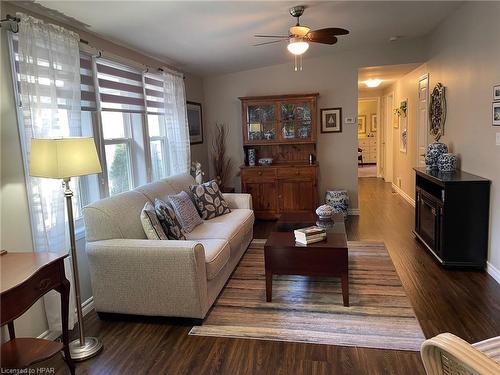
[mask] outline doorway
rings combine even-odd
[[[417,162],[416,163],[417,167],[425,167],[425,156],[427,144],[428,115],[429,82],[429,75],[425,74],[419,78],[418,83],[418,93],[417,116],[417,148],[416,146],[417,153],[416,158]]]
[[[358,99],[358,178],[377,177],[380,175],[379,155],[379,139],[380,101],[380,97],[366,97]]]

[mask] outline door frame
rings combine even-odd
[[[421,131],[424,131],[427,146],[428,142],[428,135],[427,137],[428,132],[429,120],[428,116],[429,112],[429,102],[430,94],[429,90],[430,86],[430,78],[428,72],[419,77],[417,81],[417,107],[416,116],[417,114],[416,123],[416,141],[415,166],[419,167],[419,151],[420,145],[419,143],[420,139]],[[427,79],[427,115],[425,121],[425,129],[421,129],[420,122],[420,112],[419,108],[420,100],[420,82],[425,79]]]
[[[384,139],[385,145],[385,154],[384,158],[385,162],[384,174],[383,177],[386,182],[393,182],[394,166],[393,153],[394,155],[394,137],[393,120],[394,98],[395,94],[393,91],[384,95],[385,112],[386,114],[384,123],[385,129],[385,135]]]
[[[380,131],[379,131],[381,120],[380,122],[381,116],[381,111],[380,102],[381,96],[376,96],[378,97],[367,97],[359,98],[358,96],[358,103],[360,102],[364,102],[373,101],[377,102],[377,128],[376,137],[375,137],[377,141],[377,159],[376,164],[377,172],[377,177],[382,177],[382,174],[380,168],[380,140],[381,142],[380,135]]]

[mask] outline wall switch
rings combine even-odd
[[[345,119],[345,123],[348,124],[354,124],[356,123],[356,119],[353,117],[346,117]]]
[[[496,145],[499,146],[500,146],[500,133],[496,133]]]

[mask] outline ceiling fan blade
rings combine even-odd
[[[335,44],[338,40],[335,35],[345,35],[349,33],[349,31],[344,29],[338,28],[327,28],[311,31],[305,36],[309,41],[318,43],[327,44],[331,44],[329,45]]]
[[[338,39],[333,35],[326,35],[314,36],[316,35],[311,36],[307,35],[306,39],[310,42],[325,44],[332,45],[336,43],[337,43]]]
[[[258,46],[271,44],[276,43],[283,42],[283,40],[274,40],[276,41],[262,42],[264,43],[253,44],[253,46]]]
[[[323,34],[340,35],[346,35],[350,33],[348,30],[341,28],[335,28],[331,27],[333,28],[327,28],[310,31],[310,33],[319,33]]]
[[[287,36],[283,35],[268,35],[256,34],[258,35],[254,35],[254,37],[269,38],[274,38],[287,39],[289,38],[288,34]]]

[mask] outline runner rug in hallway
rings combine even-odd
[[[411,305],[384,244],[380,242],[349,242],[349,268],[350,307],[343,307],[340,280],[336,278],[313,278],[301,276],[273,276],[273,303],[266,302],[265,293],[264,248],[265,240],[254,239],[202,325],[193,327],[189,335],[256,339],[389,349],[418,351],[425,338]]]

